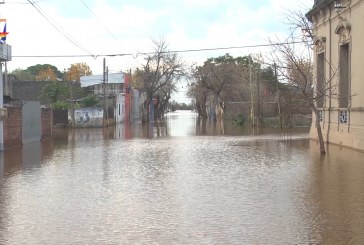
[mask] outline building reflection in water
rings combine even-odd
[[[25,171],[30,170],[33,168],[39,167],[43,163],[46,158],[52,157],[54,146],[52,140],[46,140],[42,142],[34,142],[25,144],[21,147],[12,148],[0,153],[0,175],[8,175],[20,171]]]
[[[327,146],[327,155],[323,156],[319,154],[319,147],[318,143],[314,141],[310,141],[310,151],[313,164],[310,165],[313,184],[309,185],[310,189],[306,191],[312,195],[312,199],[311,208],[317,208],[317,219],[321,219],[325,229],[322,230],[323,244],[361,244],[364,240],[364,194],[363,190],[364,184],[364,180],[363,176],[364,170],[364,153],[359,152],[333,145]]]
[[[132,241],[143,243],[159,242],[165,244],[177,243],[188,244],[220,243],[225,244],[267,244],[277,238],[277,244],[297,243],[308,244],[360,244],[364,239],[364,177],[364,154],[335,146],[329,146],[325,157],[321,156],[318,145],[299,130],[281,134],[277,129],[262,129],[258,132],[248,128],[235,127],[232,123],[198,119],[194,114],[175,113],[169,115],[166,120],[146,124],[118,125],[114,127],[93,129],[55,129],[53,140],[29,144],[0,153],[0,244],[42,243],[43,238],[60,243],[72,243],[76,237],[81,243],[91,243],[101,238],[100,243],[117,243],[122,237],[125,244]],[[200,239],[216,239],[208,242]],[[208,138],[202,135],[217,135]]]

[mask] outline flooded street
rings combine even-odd
[[[254,132],[250,129],[239,129],[228,123],[202,122],[191,112],[176,112],[168,115],[167,120],[147,125],[137,124],[127,128],[120,126],[116,128],[100,129],[55,130],[53,139],[40,143],[34,143],[0,153],[0,244],[310,244],[364,244],[364,154],[330,145],[326,157],[320,156],[317,143],[307,139],[307,129],[284,134],[270,130]]]

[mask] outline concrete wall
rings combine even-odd
[[[116,96],[116,100],[115,111],[114,116],[115,114],[115,120],[116,124],[121,123],[124,121],[125,113],[125,97],[121,93]]]
[[[145,99],[146,98],[145,93],[141,93],[141,92],[135,89],[133,89],[131,90],[132,96],[132,100],[131,111],[132,109],[131,118],[132,122],[140,121],[142,120],[142,116],[143,106]]]
[[[233,119],[231,118],[236,118],[237,116],[242,114],[245,118],[249,118],[251,113],[251,103],[249,102],[237,102],[235,103],[226,103],[225,105],[226,107],[224,113],[225,117],[228,118]],[[260,117],[277,117],[278,115],[278,107],[277,102],[266,102],[264,103],[260,103],[259,106],[259,113]]]
[[[41,104],[47,104],[50,102],[46,99],[44,99],[40,97],[40,92],[44,87],[53,82],[41,81],[20,81],[12,80],[11,83],[11,88],[12,98],[13,100],[30,101],[40,101]]]
[[[74,110],[75,122],[75,127],[103,127],[104,112],[103,108],[80,108]],[[71,111],[68,112],[68,118],[70,123],[72,120]]]
[[[112,83],[106,83],[105,88],[105,90],[106,94],[111,95],[116,95],[123,92],[123,83],[114,84]],[[94,85],[93,88],[94,94],[99,95],[103,95],[104,93],[104,84],[96,84],[98,85]]]

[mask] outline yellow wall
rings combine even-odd
[[[364,0],[354,0],[350,1],[341,1],[344,7],[339,14],[332,5],[317,11],[312,17],[314,36],[324,41],[322,50],[324,50],[327,63],[325,69],[325,73],[326,79],[330,81],[332,97],[326,97],[323,110],[324,112],[323,122],[321,124],[323,131],[325,141],[335,144],[364,151]],[[350,70],[351,82],[351,102],[348,109],[349,117],[348,123],[338,123],[339,112],[337,95],[338,91],[339,65],[339,49],[341,42],[343,36],[334,32],[341,23],[345,24],[350,23],[350,27],[346,29],[345,35],[347,34],[350,45],[351,66]],[[313,121],[310,134],[312,138],[317,139],[317,133],[315,125],[315,118],[313,115]],[[316,55],[317,51],[314,51],[314,63],[316,63]],[[314,69],[314,78],[317,72]],[[332,78],[330,80],[330,69]]]

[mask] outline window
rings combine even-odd
[[[322,51],[322,53],[317,54],[317,58],[316,62],[317,64],[316,69],[317,67],[316,73],[317,79],[316,90],[316,94],[317,100],[316,100],[318,109],[319,108],[323,108],[324,107],[325,83],[325,55]]]
[[[339,111],[339,122],[343,124],[344,124],[348,123],[348,111]]]
[[[339,67],[340,71],[339,84],[339,108],[347,108],[349,107],[350,89],[349,90],[350,82],[350,63],[349,44],[347,43],[345,44],[340,46],[340,58]]]

